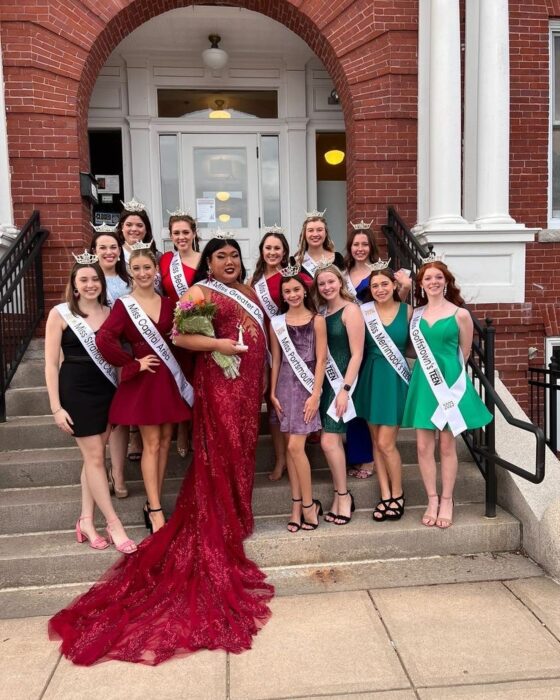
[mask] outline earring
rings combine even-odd
[[[304,292],[304,298],[308,297],[307,296],[307,292]]]
[[[208,274],[208,279],[211,279],[213,274],[212,268],[209,266],[208,265],[208,269],[207,276]]]
[[[447,283],[444,287],[444,297],[446,297],[448,288]]]
[[[425,297],[425,292],[424,288],[421,288],[421,298],[424,299]]]
[[[80,295],[78,290],[76,289],[74,289],[73,292],[74,297],[79,298]]]

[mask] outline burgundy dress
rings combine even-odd
[[[162,280],[162,286],[164,294],[172,300],[174,304],[179,300],[178,296],[172,281],[170,273],[170,267],[175,251],[168,251],[162,255],[158,263]],[[189,287],[193,285],[196,270],[182,263],[183,270],[187,284]]]
[[[145,341],[133,322],[121,301],[117,299],[109,316],[96,334],[96,343],[104,358],[113,365],[122,368],[120,382],[110,407],[109,422],[114,425],[155,425],[180,422],[191,418],[191,410],[182,398],[173,376],[163,361],[155,368],[155,372],[140,371],[140,366],[136,359],[154,353],[153,348]],[[160,316],[157,322],[151,319],[164,340],[169,341],[173,320],[174,303],[169,299],[162,296]],[[133,356],[122,347],[121,341],[127,341],[132,347]],[[180,364],[185,359],[170,344]]]
[[[242,322],[247,331],[244,338],[250,350],[241,356],[240,378],[227,380],[208,352],[197,354],[194,383],[196,396],[193,431],[194,458],[179,495],[175,511],[165,527],[142,542],[135,554],[122,557],[92,589],[52,618],[49,625],[50,636],[62,638],[61,651],[76,664],[87,665],[109,658],[155,665],[173,656],[206,648],[238,653],[251,647],[253,637],[271,615],[267,603],[272,598],[274,590],[256,564],[244,556],[243,541],[254,530],[251,500],[255,468],[255,455],[259,426],[265,346],[263,335],[256,323],[236,302],[213,291],[211,297],[218,307],[213,326],[218,337],[237,338],[237,324]]]

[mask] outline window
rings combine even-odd
[[[259,118],[276,119],[278,115],[278,105],[277,92],[273,90],[237,90],[219,91],[176,89],[157,89],[158,117],[171,118],[200,119]]]

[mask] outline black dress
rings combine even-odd
[[[64,356],[59,373],[59,394],[61,405],[69,414],[73,424],[74,437],[84,437],[104,433],[107,427],[109,408],[115,391],[115,387],[95,364],[71,328],[67,327],[62,334],[61,346]]]

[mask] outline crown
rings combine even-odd
[[[329,260],[326,256],[322,256],[317,263],[316,267],[315,276],[321,271],[322,271],[333,266],[333,260]]]
[[[108,225],[105,221],[101,225],[97,226],[92,223],[91,225],[94,230],[98,233],[115,233],[117,227]]]
[[[221,240],[228,240],[233,239],[235,238],[235,234],[233,231],[218,229],[214,231],[214,237]]]
[[[301,266],[297,264],[293,264],[289,263],[286,267],[280,269],[280,274],[284,277],[292,277],[298,274],[301,270]]]
[[[73,253],[72,254],[76,262],[77,263],[83,265],[91,265],[98,262],[98,256],[94,254],[89,253],[85,248],[84,253],[77,255]]]
[[[131,245],[130,247],[131,251],[142,250],[146,250],[151,248],[151,242],[147,243],[145,243],[142,241],[137,241],[137,242]]]
[[[173,211],[166,210],[168,215],[171,217],[179,217],[188,216],[192,218],[194,218],[191,212],[187,210],[183,210],[179,208]]]
[[[138,201],[134,197],[128,202],[121,202],[124,208],[128,212],[135,213],[145,211],[147,206]]]
[[[321,212],[316,209],[313,210],[309,212],[306,212],[306,219],[315,218],[323,218],[326,211],[326,209]]]
[[[284,234],[284,229],[275,223],[273,226],[265,228],[265,234]]]
[[[391,258],[390,258],[386,261],[382,261],[379,257],[377,262],[372,264],[367,264],[366,262],[367,267],[373,272],[374,271],[379,271],[384,269],[388,269]]]
[[[437,255],[433,252],[429,252],[431,253],[425,258],[421,258],[422,267],[423,266],[430,263],[436,262],[440,262],[444,263],[445,257],[444,255]]]
[[[350,222],[351,225],[355,231],[367,230],[371,229],[372,223],[373,225],[374,220],[371,220],[368,225],[363,219],[362,220],[355,224],[351,221]]]

